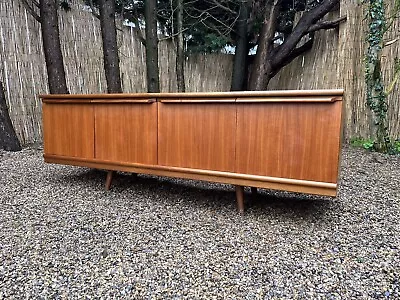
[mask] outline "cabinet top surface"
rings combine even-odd
[[[112,100],[116,100],[134,102],[152,102],[161,101],[164,99],[169,102],[195,101],[193,102],[204,101],[206,102],[210,100],[224,102],[238,102],[248,100],[252,102],[261,98],[265,101],[288,101],[323,102],[332,102],[341,100],[344,92],[343,89],[328,89],[324,90],[282,90],[260,91],[221,92],[202,92],[180,93],[132,93],[110,94],[66,94],[38,95],[45,103],[48,100],[80,100],[86,102],[98,102]]]

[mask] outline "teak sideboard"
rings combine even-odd
[[[109,170],[105,187],[111,186],[112,170],[202,180],[236,185],[237,208],[243,212],[243,186],[250,186],[254,192],[259,188],[273,189],[330,196],[336,196],[340,155],[342,106],[343,90],[305,90],[297,91],[233,92],[209,93],[167,93],[60,95],[41,95],[43,102],[44,156],[45,162],[88,167]]]

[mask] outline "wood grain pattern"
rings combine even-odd
[[[242,186],[237,185],[235,186],[236,196],[238,212],[241,214],[245,213],[244,212],[244,187]]]
[[[227,92],[200,92],[178,93],[142,93],[104,94],[62,94],[42,95],[38,96],[45,102],[49,99],[103,99],[127,99],[150,98],[179,98],[183,99],[198,98],[206,98],[210,99],[215,98],[230,98],[261,97],[282,97],[286,98],[291,97],[334,96],[342,96],[344,91],[341,89],[325,89],[321,90],[281,90],[259,91],[249,91]]]
[[[239,186],[251,186],[253,193],[257,187],[323,195],[336,196],[340,149],[341,127],[342,90],[321,91],[277,91],[221,93],[128,94],[90,95],[51,95],[43,97],[44,148],[46,162],[67,164],[106,169],[227,183]],[[239,192],[238,202],[240,210],[243,201]]]
[[[341,101],[330,103],[260,103],[238,105],[237,149],[236,172],[241,173],[275,177],[335,183],[337,182],[339,153],[341,113]]]
[[[247,96],[245,97],[240,97],[236,99],[237,104],[238,103],[250,103],[255,102],[253,103],[268,102],[284,102],[282,103],[291,102],[297,102],[295,103],[303,102],[301,103],[315,102],[319,103],[324,102],[331,102],[340,101],[342,97],[334,96],[324,96],[326,97],[318,96],[289,96],[291,97],[284,96],[254,97]]]
[[[75,105],[71,104],[56,105],[52,104],[43,104],[43,110],[44,152],[48,154],[52,154],[73,157],[94,158],[94,116],[93,107],[88,104]]]
[[[77,98],[73,97],[69,98],[65,97],[56,98],[56,97],[47,98],[43,99],[43,103],[50,104],[73,104],[77,105],[82,104],[91,104],[95,103],[108,104],[121,104],[134,103],[153,103],[158,101],[154,98],[148,99],[150,98],[123,98],[125,97],[119,98],[116,97],[112,98],[104,98],[94,99],[86,97],[88,95],[78,95],[83,98]]]
[[[114,172],[115,171],[108,171],[107,173],[105,185],[105,190],[109,191],[112,183]]]
[[[199,180],[237,185],[280,190],[330,196],[336,196],[337,190],[337,184],[321,182],[298,180],[282,178],[276,178],[265,176],[259,176],[207,170],[193,169],[161,166],[157,165],[148,165],[97,160],[93,159],[71,158],[44,154],[45,162],[71,165],[110,170],[139,173]]]
[[[158,134],[159,147],[158,160],[160,165],[222,171],[233,171],[235,158],[235,138],[236,116],[236,108],[235,104],[226,104],[216,103],[208,104],[204,103],[196,104],[169,104],[159,103],[159,119]]]
[[[95,104],[95,134],[96,138],[95,149],[95,158],[113,161],[149,164],[157,164],[157,103],[147,103],[137,102],[126,104]]]
[[[213,97],[215,98],[200,97],[188,98],[190,97],[184,98],[174,98],[168,97],[170,98],[159,98],[158,102],[165,103],[232,103],[236,102],[236,98],[232,97]]]

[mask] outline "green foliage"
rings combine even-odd
[[[188,52],[218,52],[227,45],[235,45],[238,35],[236,25],[238,18],[242,0],[183,0],[184,15],[183,16],[183,32],[185,41],[185,45]],[[300,12],[307,11],[319,5],[321,0],[281,0],[281,9],[277,25],[277,34],[283,39],[292,32],[296,14]],[[175,21],[173,15],[174,7],[174,1],[170,0],[157,0],[157,20],[160,31],[168,37],[173,37]],[[249,1],[248,4],[252,10],[252,18],[248,20],[249,30],[248,35],[249,45],[249,49],[255,46],[257,43],[263,20],[262,21],[263,11],[266,6],[266,1]],[[138,20],[143,20],[144,6],[145,0],[115,0],[117,14],[121,15],[126,19],[134,23]],[[98,8],[98,0],[82,0],[84,4]]]
[[[352,138],[350,141],[350,145],[354,147],[361,148],[363,148],[370,151],[378,151],[377,148],[376,142],[374,139],[368,138],[370,139],[358,138]],[[400,154],[400,140],[390,140],[389,143],[389,147],[386,153],[391,154]]]
[[[230,43],[227,38],[223,36],[218,35],[214,33],[210,32],[205,34],[201,33],[191,36],[188,40],[187,44],[189,52],[200,52],[207,53],[218,52],[228,44]]]
[[[378,151],[387,152],[389,139],[387,125],[387,98],[384,87],[381,70],[381,54],[383,47],[383,38],[386,27],[385,11],[384,0],[370,0],[368,8],[369,28],[367,37],[368,47],[365,59],[365,74],[367,97],[366,101],[368,106],[374,115],[374,121],[377,149]]]
[[[381,67],[381,57],[384,44],[384,34],[393,23],[392,19],[386,20],[385,4],[383,0],[366,0],[363,2],[368,4],[368,9],[367,16],[369,21],[367,39],[368,46],[365,58],[366,101],[368,106],[373,114],[373,122],[375,133],[375,138],[373,143],[367,145],[377,151],[388,153],[393,150],[393,142],[390,140],[387,123],[387,115],[388,107],[387,98],[388,94],[385,89]],[[400,8],[400,1],[397,0],[395,7],[397,11],[391,18],[395,18]],[[396,71],[400,69],[399,61],[395,59],[395,67]],[[390,87],[387,91],[391,91],[394,87]],[[397,80],[396,78],[393,85]]]
[[[361,147],[367,150],[373,150],[374,148],[374,141],[371,139],[353,138],[350,141],[351,146],[356,147]]]
[[[71,10],[71,8],[70,4],[67,0],[63,0],[61,1],[60,2],[60,6],[63,10],[67,12]]]
[[[392,144],[392,151],[395,153],[400,154],[400,140],[395,140]]]

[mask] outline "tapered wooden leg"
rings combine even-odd
[[[237,208],[240,214],[243,214],[244,212],[244,188],[245,187],[236,185],[235,187],[236,191]]]
[[[105,188],[107,190],[109,190],[112,182],[113,176],[114,171],[108,171],[106,179]]]

